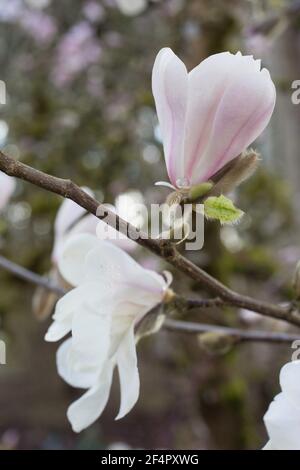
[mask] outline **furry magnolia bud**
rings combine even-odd
[[[226,169],[226,167],[212,178],[216,183],[211,190],[207,195],[210,196],[217,196],[229,193],[233,190],[252,175],[255,171],[258,165],[259,157],[257,153],[252,150],[250,150],[238,156],[235,160],[234,159]]]

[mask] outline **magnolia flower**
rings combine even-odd
[[[16,186],[15,179],[11,177],[0,171],[0,211],[5,207],[14,191]]]
[[[264,449],[267,450],[300,450],[300,360],[296,360],[288,363],[281,369],[280,376],[280,384],[282,391],[274,399],[264,417],[264,420],[270,439]]]
[[[67,414],[74,431],[79,432],[91,424],[100,416],[108,401],[114,368],[117,367],[120,379],[121,395],[121,404],[117,419],[123,418],[132,408],[139,397],[139,382],[134,331],[136,325],[148,311],[168,297],[170,281],[152,271],[143,268],[126,253],[111,243],[101,241],[94,236],[87,234],[76,235],[68,240],[59,259],[59,268],[64,278],[76,288],[67,293],[57,304],[52,323],[45,337],[46,341],[57,341],[72,331],[72,336],[61,345],[57,353],[57,365],[60,376],[70,385],[89,390],[69,407]]]
[[[168,174],[173,187],[179,188],[193,186],[206,181],[225,165],[244,151],[262,132],[268,124],[275,105],[275,88],[268,71],[261,68],[259,60],[254,60],[252,56],[242,56],[240,52],[234,55],[228,52],[216,54],[209,57],[188,73],[184,63],[168,48],[164,48],[157,55],[153,69],[152,85],[164,147],[164,152]]]
[[[57,213],[54,225],[54,241],[51,258],[52,266],[48,276],[54,283],[65,289],[70,289],[71,286],[67,283],[58,269],[58,260],[62,252],[64,245],[68,239],[76,234],[85,233],[96,235],[101,240],[108,240],[125,250],[131,252],[135,250],[137,246],[135,242],[108,225],[103,221],[91,214],[86,214],[85,209],[68,199],[64,199]],[[44,319],[50,316],[58,299],[58,295],[42,287],[38,287],[33,298],[33,310],[35,315],[40,319]],[[116,206],[109,206],[110,210],[116,212],[128,221],[135,223],[134,212],[129,213],[129,218],[126,217],[128,213],[122,214],[119,212],[125,212],[124,208],[119,203],[116,199]],[[88,188],[81,188],[90,195],[94,196],[93,192]]]

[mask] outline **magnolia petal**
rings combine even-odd
[[[267,70],[258,71],[256,61],[248,57],[240,57],[232,75],[229,79],[215,112],[209,135],[209,141],[197,165],[193,169],[192,185],[209,179],[215,173],[243,151],[260,135],[267,125],[271,117],[275,105],[276,93],[274,85]]]
[[[16,182],[14,178],[9,176],[4,173],[0,171],[0,211],[5,207],[14,191],[16,186]]]
[[[84,216],[70,228],[67,232],[59,236],[55,236],[55,240],[53,249],[51,257],[53,263],[57,264],[60,258],[67,240],[75,234],[86,233],[96,235],[98,223],[99,221],[96,216],[92,215],[93,214],[89,214]]]
[[[82,362],[94,367],[95,366],[100,371],[107,360],[108,353],[110,345],[110,328],[112,316],[112,308],[111,310],[108,304],[106,307],[107,315],[99,315],[89,309],[83,311],[77,312],[74,316],[72,324],[72,347],[80,357]]]
[[[98,369],[94,367],[94,368],[89,364],[82,364],[80,355],[79,355],[73,350],[72,345],[72,338],[69,338],[61,344],[57,351],[56,359],[57,365],[58,374],[70,385],[74,387],[83,388],[89,388],[96,382],[99,375]]]
[[[119,412],[116,418],[116,420],[123,418],[133,407],[138,400],[140,385],[137,363],[136,348],[134,334],[134,329],[132,326],[125,336],[118,350],[117,357],[117,363],[120,381],[121,395],[121,403]]]
[[[283,366],[280,372],[280,378],[279,378],[282,391],[294,405],[300,409],[300,360],[296,360],[288,363]]]
[[[73,315],[75,313],[83,294],[81,288],[77,288],[70,291],[61,298],[56,304],[55,311],[53,317],[54,322],[50,326],[45,336],[45,341],[58,341],[64,336],[71,331]]]
[[[209,57],[203,61],[188,74],[188,103],[185,136],[185,177],[191,182],[197,180],[202,181],[200,172],[205,171],[203,159],[207,147],[209,143],[210,135],[216,112],[228,84],[230,77],[234,71],[234,65],[240,59],[228,52],[223,52]]]
[[[275,397],[274,401],[270,404],[269,408],[264,417],[264,421],[273,447],[279,450],[300,450],[300,441],[299,437],[300,433],[300,410],[294,406],[286,397],[283,393],[281,393]]]
[[[168,188],[176,191],[176,187],[168,182],[163,181],[159,181],[154,183],[155,186],[167,187]]]
[[[128,252],[133,252],[137,248],[137,244],[126,236],[114,228],[110,226],[105,222],[101,220],[98,220],[96,231],[97,238],[100,240],[105,240],[110,242],[114,244],[120,248]]]
[[[131,302],[123,302],[118,305],[112,319],[111,328],[111,333],[109,355],[110,358],[114,357],[116,354],[120,345],[123,341],[130,328],[133,328],[137,321],[142,317],[145,312],[145,308]]]
[[[152,88],[164,145],[164,152],[168,174],[171,182],[176,187],[176,180],[184,178],[184,153],[183,153],[185,121],[186,117],[188,81],[188,76],[186,68],[182,61],[176,56],[170,48],[163,48],[158,54],[154,64],[152,76]]]
[[[101,373],[95,385],[91,388],[81,397],[76,401],[70,405],[67,412],[67,416],[72,426],[73,432],[80,432],[97,420],[102,413],[107,403],[111,387],[114,366],[111,361]]]
[[[96,246],[87,255],[85,261],[85,270],[87,279],[99,282],[99,288],[103,289],[107,293],[111,292],[114,297],[116,294],[116,284],[123,285],[127,290],[127,296],[131,297],[134,302],[143,302],[143,294],[150,296],[155,305],[162,297],[166,284],[165,280],[160,276],[152,272],[145,269],[126,253],[118,247],[108,242],[98,240]],[[120,296],[124,294],[119,290]]]
[[[86,210],[71,200],[69,199],[64,199],[62,203],[57,212],[56,218],[54,224],[55,236],[60,236],[65,235],[70,228],[86,213]]]
[[[62,322],[56,321],[53,322],[48,329],[48,330],[45,335],[45,340],[49,342],[54,342],[58,341],[71,331],[71,319],[68,319]]]
[[[88,214],[80,219],[74,226],[70,231],[68,235],[73,236],[74,234],[87,233],[94,235],[96,236],[98,223],[100,222],[98,218],[92,214]]]
[[[67,231],[71,229],[74,224],[86,213],[86,210],[71,200],[69,199],[64,199],[62,203],[57,212],[57,213],[54,225],[55,236],[60,236],[66,234]],[[92,197],[94,194],[90,189],[86,187],[80,188]]]
[[[68,292],[61,298],[60,298],[56,304],[55,312],[52,318],[58,321],[63,321],[70,317],[72,317],[78,307],[79,303],[82,299],[83,291],[81,287],[78,287],[73,289]]]
[[[68,239],[65,245],[60,258],[58,262],[58,267],[61,274],[68,283],[74,286],[77,286],[85,280],[85,273],[83,268],[86,255],[95,245],[96,247],[98,241],[96,237],[90,234],[76,234]]]

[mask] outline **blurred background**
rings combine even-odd
[[[167,179],[151,89],[151,71],[156,54],[163,46],[170,46],[184,61],[190,69],[210,54],[228,50],[252,54],[268,68],[277,87],[278,99],[271,123],[255,146],[262,154],[260,169],[235,194],[236,204],[248,214],[238,226],[220,228],[219,223],[206,223],[206,241],[202,251],[190,255],[195,262],[233,288],[258,298],[281,302],[292,298],[291,277],[300,255],[299,230],[299,187],[300,105],[292,104],[292,82],[300,78],[300,2],[283,0],[15,0],[0,0],[0,79],[6,82],[8,104],[0,106],[0,143],[5,152],[34,167],[92,188],[100,201],[114,203],[120,194],[128,201],[163,202],[167,194],[166,188],[154,188],[154,182]],[[262,419],[270,401],[279,390],[278,373],[281,366],[292,358],[290,345],[247,344],[238,346],[222,355],[212,355],[203,350],[198,337],[164,331],[141,342],[138,352],[141,381],[140,399],[131,413],[119,422],[114,422],[119,400],[117,380],[109,404],[100,420],[79,435],[73,433],[66,417],[67,406],[82,393],[67,386],[57,375],[55,361],[56,344],[46,344],[43,338],[51,319],[40,321],[33,313],[32,301],[36,288],[0,269],[0,337],[7,343],[7,366],[0,365],[0,449],[100,449],[104,448],[247,449],[262,447],[267,439]],[[39,274],[50,272],[53,240],[53,223],[62,199],[18,180],[15,193],[4,213],[0,217],[0,253]],[[286,331],[291,328],[282,323],[264,319],[250,312],[227,308],[201,313],[201,321],[231,326]],[[166,266],[138,247],[132,255],[148,266],[161,271]],[[186,277],[173,272],[176,276],[174,286],[180,293],[201,294]],[[200,319],[200,313],[193,313],[192,320]]]

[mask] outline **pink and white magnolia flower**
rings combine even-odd
[[[264,449],[267,450],[300,450],[300,360],[295,360],[284,365],[280,372],[280,383],[282,391],[274,399],[264,417],[264,420],[270,439]]]
[[[143,268],[126,253],[111,243],[99,240],[94,236],[88,234],[74,235],[68,240],[59,259],[59,268],[64,278],[72,285],[77,286],[58,301],[51,325],[45,337],[46,341],[58,341],[71,331],[73,335],[59,347],[57,354],[57,365],[60,376],[71,386],[89,389],[86,393],[69,407],[67,415],[74,431],[79,432],[91,424],[100,416],[108,401],[114,368],[117,367],[120,379],[121,395],[121,404],[117,419],[123,418],[135,404],[139,395],[139,380],[134,331],[134,327],[144,315],[156,305],[162,302],[168,290],[169,281],[155,272]]]
[[[254,60],[252,56],[246,56],[224,52],[210,56],[188,73],[184,63],[168,48],[164,48],[158,53],[153,67],[152,86],[163,141],[165,158],[168,174],[172,185],[177,188],[193,186],[206,181],[225,165],[248,147],[264,130],[270,119],[275,105],[276,91],[269,73],[265,68],[261,69],[260,60]]]
[[[5,207],[13,193],[15,189],[16,184],[15,179],[11,177],[0,171],[0,212]]]

